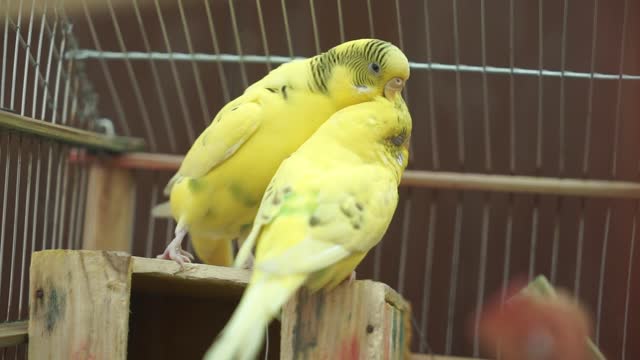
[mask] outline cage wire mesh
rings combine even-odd
[[[97,114],[112,119],[118,134],[145,138],[150,152],[183,154],[224,104],[279,64],[295,57],[308,57],[349,39],[372,37],[388,40],[401,47],[412,62],[412,74],[404,93],[414,120],[411,169],[592,179],[638,181],[640,173],[640,27],[640,0],[489,1],[453,0],[406,1],[376,0],[297,1],[275,0],[237,1],[83,0],[60,2],[9,0],[22,8],[23,17],[5,11],[3,19],[1,106],[32,118],[90,129]],[[390,284],[412,302],[414,321],[413,351],[479,357],[478,340],[469,336],[470,315],[482,306],[486,296],[501,289],[512,276],[546,274],[554,284],[569,289],[587,304],[596,322],[594,340],[610,358],[631,359],[640,357],[631,340],[640,335],[640,296],[637,237],[639,201],[632,200],[401,187],[401,202],[386,237],[357,269],[359,278],[371,278]],[[84,168],[66,163],[69,146],[2,131],[0,147],[2,198],[0,315],[7,321],[25,319],[29,253],[43,248],[79,246],[87,178]],[[150,218],[151,206],[165,200],[160,192],[172,174],[136,170],[137,191],[133,254],[148,257],[161,253],[172,236],[174,223]]]
[[[0,250],[0,322],[28,320],[29,265],[32,252],[44,249],[67,248],[79,248],[81,239],[87,179],[85,167],[67,164],[67,155],[71,148],[69,145],[42,138],[0,129],[0,136]],[[36,11],[36,2],[15,3],[2,1],[0,5],[1,56],[0,73],[0,109],[50,123],[88,129],[96,117],[95,106],[96,96],[83,70],[83,64],[65,58],[65,53],[76,46],[71,24],[60,4]],[[26,346],[20,345],[2,349],[2,358],[25,358]],[[20,17],[8,8],[13,5],[21,6],[25,16]]]

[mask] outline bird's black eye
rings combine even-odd
[[[379,64],[374,62],[374,63],[369,64],[369,68],[373,73],[377,74],[379,73],[381,69]]]
[[[392,143],[396,146],[399,146],[403,144],[405,139],[404,136],[400,135],[396,136],[391,139]]]

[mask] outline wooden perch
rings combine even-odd
[[[249,280],[249,270],[188,263],[183,270],[173,261],[135,257],[122,252],[75,250],[44,250],[32,254],[30,286],[29,358],[82,359],[103,359],[116,360],[149,358],[153,359],[200,358],[231,316]],[[359,352],[360,356],[348,359],[410,359],[410,305],[385,284],[363,280],[340,286],[332,291],[311,296],[303,289],[283,309],[281,322],[273,321],[269,328],[269,359],[297,359],[303,353],[309,359],[321,359],[322,350],[336,356],[340,352],[347,355]],[[455,360],[444,357],[437,360]]]
[[[565,179],[542,177],[461,173],[433,171],[408,170],[404,172],[401,184],[403,186],[455,190],[489,191],[496,192],[543,194],[573,196],[611,198],[633,198],[640,199],[640,184],[632,182],[596,180]],[[167,171],[175,171],[180,167],[183,157],[178,155],[141,153],[131,153],[112,157],[108,160],[111,166],[117,167]],[[90,162],[95,161],[96,157],[86,154],[72,153],[69,161],[82,162]]]
[[[31,265],[30,292],[29,357],[36,359],[103,359],[116,360],[148,358],[160,359],[185,358],[200,358],[229,317],[249,278],[248,271],[197,264],[187,264],[182,272],[176,263],[164,260],[132,257],[125,253],[102,251],[45,250],[33,253]],[[276,331],[272,337],[279,338]]]
[[[407,359],[410,355],[409,350],[411,333],[410,306],[402,297],[384,284],[366,280],[342,285],[327,293],[319,292],[310,296],[305,290],[301,290],[283,309],[282,321],[281,360],[299,359]]]
[[[14,322],[11,322],[0,324],[0,348],[5,347],[26,343],[28,336],[28,321],[18,321]]]

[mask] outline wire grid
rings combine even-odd
[[[0,129],[0,241],[0,322],[9,322],[28,319],[29,264],[32,252],[44,249],[67,248],[79,248],[83,229],[83,218],[86,193],[87,173],[85,168],[66,163],[70,146],[43,139]],[[22,1],[17,5],[3,0],[0,4],[0,57],[0,107],[4,110],[42,121],[88,129],[95,118],[96,97],[82,69],[83,64],[65,58],[64,54],[77,45],[71,31],[71,25],[59,3],[51,5],[34,1]],[[26,345],[1,349],[2,358],[26,358]],[[8,6],[19,5],[26,15],[18,18],[17,13],[8,11]]]
[[[414,119],[412,168],[417,169],[637,181],[639,176],[639,109],[635,98],[640,95],[639,42],[640,4],[637,0],[533,2],[510,0],[495,1],[432,0],[419,2],[370,0],[328,1],[257,0],[253,2],[221,1],[178,2],[133,0],[124,4],[109,0],[100,5],[83,1],[67,6],[81,48],[66,52],[72,63],[84,65],[100,97],[100,113],[113,119],[120,134],[145,137],[152,152],[184,153],[221,106],[280,63],[295,57],[309,57],[349,38],[378,37],[398,44],[412,61],[412,75],[405,94]],[[552,196],[467,192],[403,188],[396,216],[385,239],[358,268],[359,277],[371,277],[393,286],[412,302],[415,320],[414,351],[479,356],[479,344],[474,337],[473,314],[490,294],[501,291],[512,276],[545,274],[556,284],[571,290],[590,306],[596,325],[595,340],[610,358],[637,358],[640,354],[628,341],[640,334],[639,287],[632,285],[637,278],[637,202]],[[148,210],[164,198],[160,192],[171,174],[139,171],[134,254],[148,256],[159,254],[172,236],[173,222],[151,220]]]

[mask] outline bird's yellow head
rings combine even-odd
[[[376,39],[360,39],[343,43],[311,59],[312,83],[310,88],[324,93],[331,97],[340,108],[362,102],[371,100],[378,96],[384,96],[392,100],[396,93],[401,92],[410,74],[408,59],[400,49],[388,42]]]

